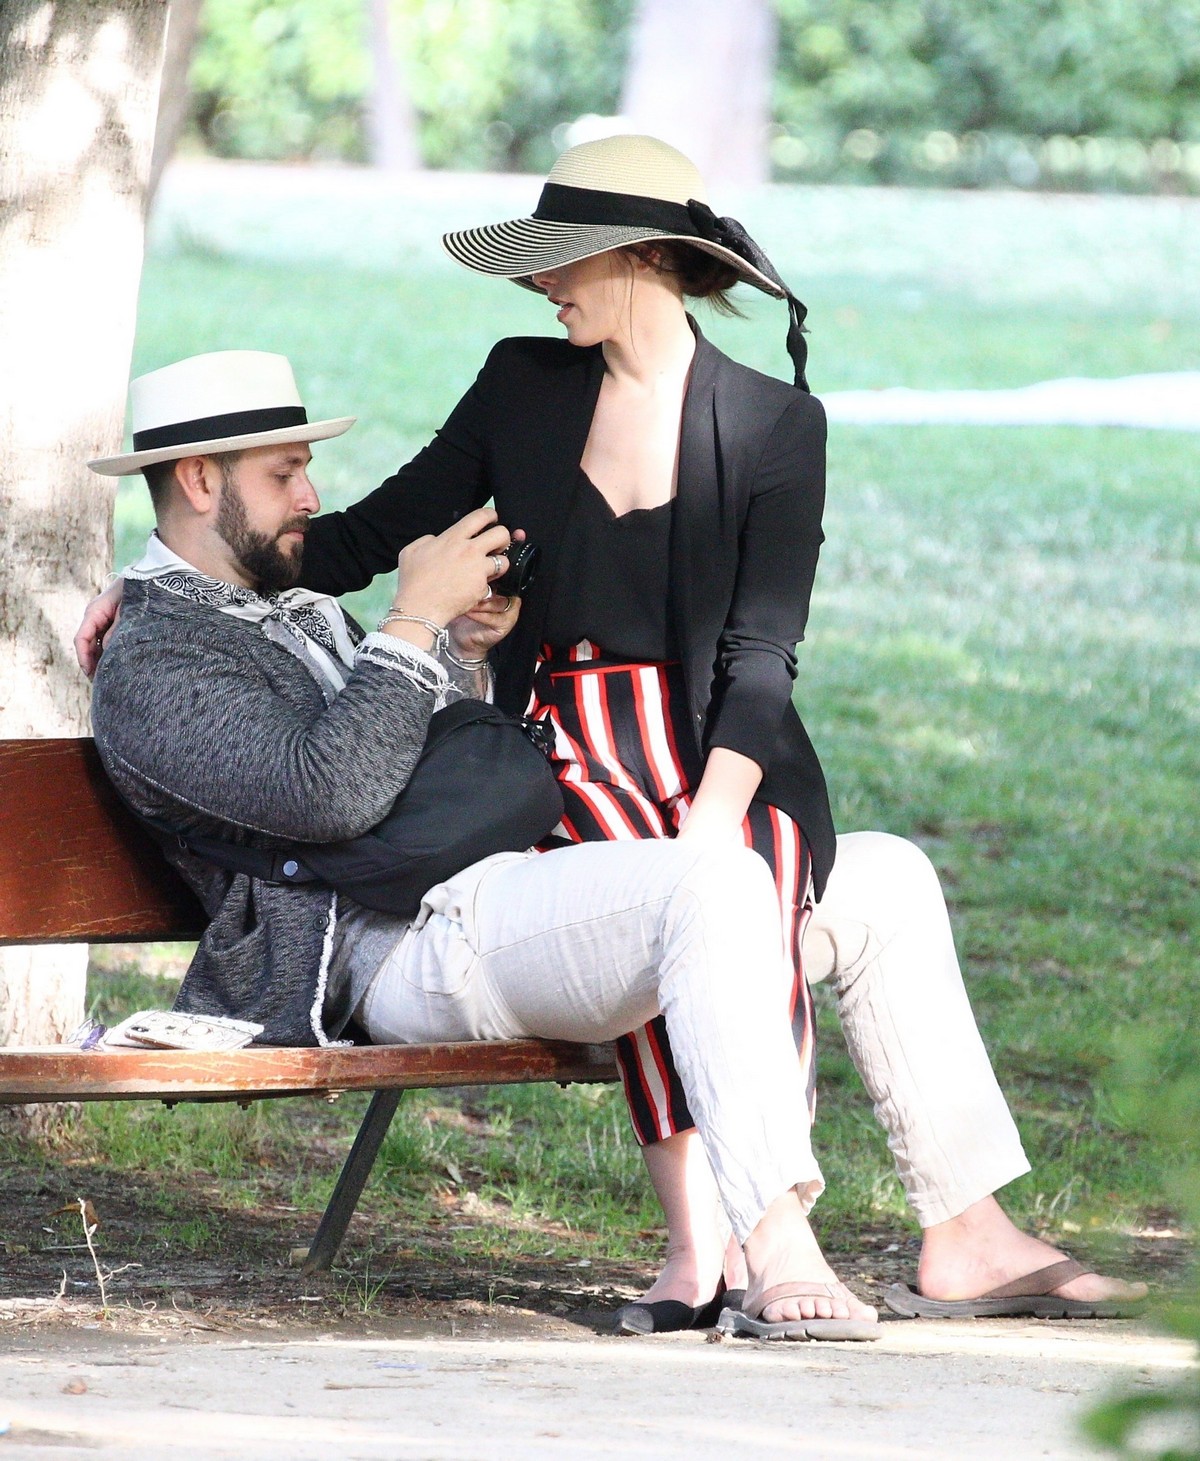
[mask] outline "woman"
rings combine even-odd
[[[692,840],[743,839],[765,857],[775,876],[795,978],[795,1031],[805,1079],[812,1091],[812,1010],[798,964],[803,918],[832,865],[834,836],[821,768],[791,703],[797,641],[802,638],[820,543],[824,485],[824,417],[811,395],[737,365],[706,342],[685,311],[684,294],[722,301],[739,280],[783,297],[787,289],[745,234],[707,209],[700,175],[680,153],[653,138],[617,137],[571,149],[557,161],[533,218],[448,236],[446,248],[466,266],[510,278],[547,294],[568,339],[502,341],[432,446],[358,507],[312,524],[306,550],[306,581],[342,593],[390,565],[397,544],[493,497],[504,521],[520,524],[543,551],[542,567],[510,644],[497,654],[497,697],[513,711],[533,707],[557,728],[557,764],[568,806],[562,830],[571,840],[680,836]],[[724,1239],[697,1164],[702,1160],[661,1020],[621,1041],[618,1054],[638,1138],[667,1217],[671,1258],[659,1285],[620,1322],[639,1330],[708,1320],[720,1286]],[[790,298],[790,343],[802,385],[802,307]]]

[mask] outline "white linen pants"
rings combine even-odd
[[[809,984],[831,979],[847,1047],[872,1099],[910,1203],[923,1228],[946,1220],[1030,1169],[1018,1133],[980,1037],[962,979],[941,885],[929,860],[913,843],[884,833],[864,832],[838,836],[834,869],[806,929],[802,945],[804,969]]]
[[[795,972],[784,951],[774,882],[761,856],[739,845],[695,849],[688,841],[649,840],[637,842],[590,843],[542,854],[502,854],[477,864],[426,894],[421,914],[376,975],[355,1013],[371,1039],[380,1043],[502,1039],[532,1036],[585,1042],[609,1040],[664,1014],[679,1074],[734,1233],[743,1242],[773,1200],[795,1186],[807,1211],[824,1186],[811,1146],[805,1092],[791,1034],[788,1006]]]

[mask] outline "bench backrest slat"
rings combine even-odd
[[[0,741],[0,945],[54,942],[92,942],[197,938],[207,923],[194,895],[166,862],[160,849],[118,798],[107,779],[91,738]]]

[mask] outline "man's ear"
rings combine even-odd
[[[217,502],[217,485],[220,475],[216,464],[209,458],[202,456],[193,456],[180,459],[175,463],[175,477],[177,485],[193,511],[199,515],[206,515],[212,511]]]

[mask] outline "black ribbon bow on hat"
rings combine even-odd
[[[807,344],[804,338],[804,325],[807,309],[786,284],[766,254],[736,219],[716,215],[708,204],[689,198],[686,207],[698,237],[727,249],[742,259],[770,281],[787,301],[790,315],[787,339],[787,349],[794,366],[796,386],[806,391],[810,389],[806,379]]]

